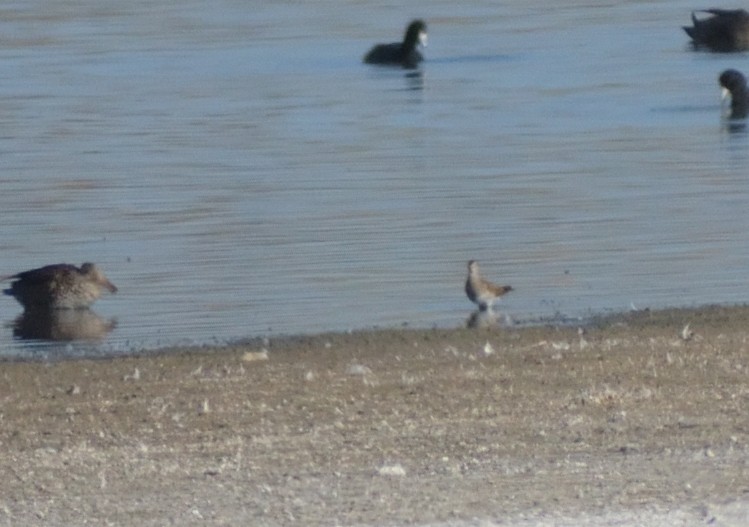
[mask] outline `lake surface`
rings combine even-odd
[[[356,1],[278,2],[232,1],[26,1],[0,6],[3,28],[0,67],[0,223],[1,275],[53,263],[95,261],[121,291],[96,303],[95,313],[106,328],[101,343],[46,344],[14,338],[14,321],[22,309],[11,297],[0,297],[0,357],[42,353],[106,355],[179,344],[220,343],[248,337],[378,327],[463,325],[473,308],[463,293],[467,259],[478,259],[487,278],[516,288],[500,305],[502,312],[518,323],[638,308],[745,302],[749,296],[749,133],[722,120],[717,78],[722,69],[747,66],[747,54],[722,55],[691,51],[682,29],[696,4],[684,1],[569,2],[559,7],[540,1],[454,3],[443,1],[371,6]],[[361,56],[376,42],[399,40],[408,21],[416,16],[428,21],[430,38],[423,67],[417,73],[361,65]]]

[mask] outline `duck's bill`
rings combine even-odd
[[[419,35],[419,41],[422,47],[427,47],[428,37],[426,32],[422,31]]]

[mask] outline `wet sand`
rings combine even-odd
[[[158,355],[92,361],[4,362],[0,391],[0,525],[638,525],[749,525],[749,419],[749,308],[712,308],[639,313],[602,320],[591,326],[437,330],[383,330],[259,341],[240,346],[167,351]]]

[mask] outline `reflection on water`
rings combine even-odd
[[[743,135],[746,134],[746,122],[742,121],[727,121],[726,125],[726,129],[732,134],[739,134]]]
[[[121,290],[99,306],[103,329],[116,316],[118,325],[101,343],[55,345],[70,355],[120,353],[142,348],[224,341],[243,337],[381,326],[460,326],[465,322],[464,261],[478,258],[489,276],[501,276],[517,289],[502,309],[518,321],[584,316],[604,310],[745,301],[749,254],[747,215],[749,139],[739,123],[722,122],[717,75],[741,57],[692,52],[680,25],[694,6],[686,2],[568,2],[558,6],[536,1],[466,5],[437,0],[417,13],[354,2],[274,3],[230,1],[130,2],[126,10],[112,0],[52,3],[33,0],[4,7],[4,43],[0,65],[0,212],[1,275],[58,261],[97,261]],[[364,52],[415,15],[426,18],[431,36],[424,65],[414,74],[360,64]],[[0,356],[25,354],[28,342],[14,339],[12,325],[18,309],[11,299],[0,299],[0,312],[7,326],[0,336]]]
[[[13,336],[23,340],[66,341],[101,341],[117,326],[116,319],[105,319],[89,309],[61,309],[51,310],[41,309],[37,310],[33,309],[24,311],[15,321],[13,325]]]
[[[407,72],[405,76],[407,80],[408,89],[413,90],[423,90],[424,86],[424,82],[423,71],[419,70],[415,71]]]
[[[498,315],[493,310],[482,310],[478,309],[473,311],[465,323],[467,328],[485,329],[499,326],[500,320]]]

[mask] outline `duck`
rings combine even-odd
[[[684,31],[688,34],[696,48],[705,48],[717,52],[733,52],[749,50],[749,12],[742,9],[729,10],[725,9],[704,9],[697,12],[713,15],[702,19],[697,18],[693,10],[692,19],[693,26],[683,26]]]
[[[117,287],[108,280],[99,267],[90,262],[85,262],[79,268],[74,265],[62,263],[49,265],[8,276],[0,277],[0,281],[12,280],[10,287],[4,290],[4,294],[12,296],[27,310],[51,309],[84,309],[89,307],[106,291],[117,293]]]
[[[719,77],[719,83],[722,88],[722,95],[723,101],[730,96],[731,102],[731,111],[729,117],[731,119],[741,119],[746,118],[749,113],[749,90],[747,86],[747,80],[743,74],[737,70],[733,69],[729,69],[722,72]]]
[[[426,23],[422,20],[417,19],[412,21],[408,26],[404,35],[403,41],[389,44],[378,44],[371,48],[369,52],[363,58],[364,63],[369,64],[399,66],[410,69],[415,69],[423,59],[422,54],[416,49],[418,45],[426,47],[427,43],[427,28]]]
[[[474,260],[468,261],[468,275],[465,284],[465,290],[466,294],[470,300],[478,305],[480,311],[491,311],[495,301],[509,292],[513,291],[513,287],[509,285],[505,285],[499,286],[485,279],[481,276],[478,263]]]

